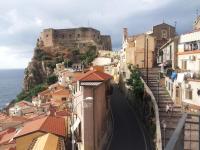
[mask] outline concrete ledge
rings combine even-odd
[[[152,100],[155,115],[156,123],[156,150],[162,150],[162,144],[161,131],[160,122],[159,115],[159,111],[157,103],[155,98],[152,92],[143,79],[140,77],[140,78],[144,85],[144,87],[146,91],[150,96],[151,98],[151,102]]]
[[[182,150],[184,146],[184,141],[182,136],[184,136],[183,131],[184,133],[184,127],[187,116],[187,115],[188,114],[184,113],[179,121],[177,126],[171,137],[166,146],[165,150]]]

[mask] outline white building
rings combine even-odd
[[[176,63],[172,64],[172,69],[176,69],[177,77],[174,81],[169,77],[165,77],[165,82],[166,88],[173,100],[177,105],[189,106],[189,108],[196,111],[196,109],[200,110],[200,31],[197,31],[197,30],[192,32],[180,35],[178,44],[177,57],[177,65]],[[168,60],[169,55],[167,46],[165,47],[164,47],[167,53],[163,53],[164,57],[162,58]],[[174,52],[174,55],[176,55],[176,52]],[[170,42],[168,45],[170,46]]]

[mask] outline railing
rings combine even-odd
[[[169,140],[167,144],[165,149],[163,150],[183,150],[184,148],[184,128],[186,119],[187,117],[187,115],[188,114],[184,113],[179,121],[177,126],[175,130]]]
[[[147,93],[150,95],[152,103],[153,103],[153,107],[155,115],[156,123],[156,150],[162,150],[162,144],[161,131],[160,122],[159,115],[159,111],[157,103],[155,98],[152,92],[143,79],[140,77],[140,78],[144,85],[144,87]]]

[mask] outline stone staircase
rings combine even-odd
[[[167,91],[164,86],[161,86],[158,82],[159,72],[159,68],[153,68],[148,70],[148,85],[155,97],[158,105],[159,110],[159,114],[161,129],[162,142],[163,148],[165,147],[177,126],[178,122],[182,115],[182,110],[181,106],[178,106],[174,105],[173,113],[171,112],[168,114],[166,111],[166,105],[168,104],[172,104],[173,102]],[[187,150],[199,150],[199,116],[192,115],[188,115],[188,117],[185,124],[184,139],[184,149]],[[146,70],[147,69],[141,69],[141,73],[142,77],[147,84]],[[166,126],[165,130],[164,128],[164,121],[166,125]]]

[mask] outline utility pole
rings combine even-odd
[[[147,50],[146,55],[147,58],[145,59],[147,60],[146,65],[146,72],[147,84],[148,86],[148,35],[146,41],[146,47],[147,45],[146,50]]]

